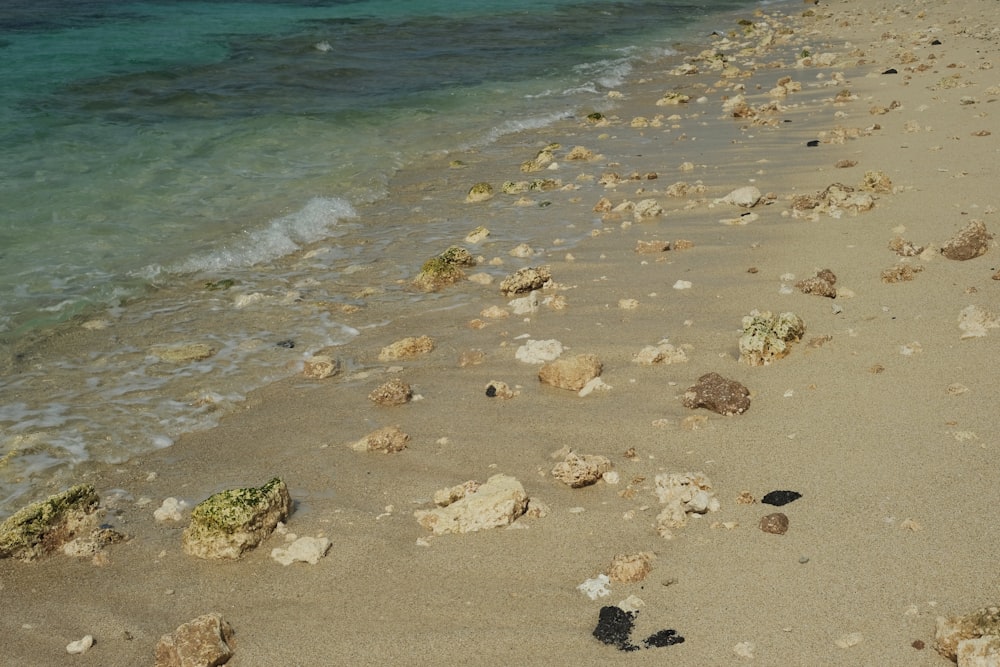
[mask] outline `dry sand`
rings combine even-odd
[[[423,210],[456,205],[473,182],[519,180],[518,165],[550,141],[562,144],[556,176],[579,189],[526,195],[551,206],[514,207],[511,196],[461,207],[475,223],[500,230],[507,215],[563,224],[567,235],[596,232],[567,255],[553,235],[530,264],[549,266],[565,307],[499,320],[480,317],[483,308],[507,305],[497,286],[465,282],[447,289],[471,295],[466,306],[435,311],[435,303],[392,314],[394,326],[375,329],[337,350],[345,369],[328,381],[288,380],[253,394],[246,409],[213,429],[117,468],[95,467],[82,473],[104,496],[111,524],[134,538],[110,548],[100,565],[59,555],[34,563],[0,561],[0,663],[14,665],[150,665],[158,637],[200,614],[217,611],[236,629],[234,665],[435,664],[946,665],[932,649],[935,617],[997,603],[996,454],[996,376],[999,330],[962,340],[958,313],[969,304],[1000,312],[1000,249],[968,261],[947,260],[936,250],[974,218],[997,233],[1000,72],[1000,39],[994,0],[905,2],[834,0],[746,18],[784,28],[772,46],[756,51],[760,34],[735,38],[750,51],[724,47],[746,76],[652,72],[631,86],[607,127],[579,121],[509,140],[507,164],[469,155],[469,169],[403,173],[399,188],[419,194]],[[261,484],[277,474],[287,482],[297,506],[287,528],[298,535],[326,535],[333,545],[319,564],[282,567],[268,557],[278,534],[238,562],[204,562],[181,552],[182,523],[155,523],[151,513],[168,495],[196,502],[221,489]],[[544,518],[521,518],[512,528],[434,537],[413,519],[437,489],[503,472],[550,508]],[[539,384],[536,367],[514,359],[523,338],[560,340],[573,353],[599,356],[609,389],[584,396]],[[711,478],[722,509],[691,521],[668,541],[656,532],[655,475],[699,470]],[[798,313],[807,331],[788,356],[764,368],[738,362],[741,318],[754,309]],[[839,182],[858,188],[866,171],[883,171],[893,184],[869,212],[813,219],[792,217],[791,199]],[[682,644],[624,654],[592,637],[600,608],[633,595],[642,599],[634,640],[671,627],[686,639]],[[732,418],[683,407],[680,397],[700,376],[713,371],[747,385],[753,395],[750,410]],[[553,452],[566,447],[610,458],[621,480],[573,490],[552,478]],[[610,596],[591,601],[576,586],[606,570],[616,553],[655,552],[652,572],[641,583],[612,584]],[[797,490],[803,497],[782,509],[791,522],[785,535],[763,533],[757,521],[777,508],[736,499],[780,489]],[[713,200],[749,183],[774,196],[747,225],[723,224],[742,210]],[[389,455],[353,451],[348,444],[387,424],[411,435],[407,450]],[[422,399],[400,407],[377,407],[366,396],[390,376],[406,379]],[[378,362],[378,351],[398,338],[431,335],[436,350],[411,361]],[[592,211],[602,196],[614,204],[654,197],[667,213],[647,221]],[[772,126],[722,112],[741,85],[754,108],[777,99]],[[638,365],[633,356],[665,338],[686,348],[686,363]],[[839,278],[837,299],[801,294],[793,284],[827,267]],[[693,241],[688,249],[637,255],[637,241]],[[896,235],[933,250],[904,260],[888,248]],[[923,269],[909,282],[883,283],[881,272],[904,263]],[[679,180],[704,183],[706,192],[672,199],[665,188]],[[610,172],[659,175],[606,188],[596,181]],[[520,389],[514,399],[488,398],[484,388],[494,379]],[[65,645],[90,633],[98,642],[84,655],[67,656]],[[685,106],[655,106],[665,91],[676,89],[693,97]],[[795,64],[802,51],[836,54],[831,65]],[[568,162],[561,158],[576,144],[601,154],[594,161]],[[786,75],[803,87],[779,99],[768,92]],[[510,270],[523,265],[497,244],[473,252],[502,257]],[[632,118],[675,114],[657,127],[633,127]],[[459,357],[472,349],[484,352],[482,363],[460,366]],[[696,430],[681,425],[692,414],[708,417]],[[837,642],[854,632],[861,641],[844,649]],[[858,129],[858,136],[837,139],[836,128]]]

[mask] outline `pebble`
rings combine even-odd
[[[95,642],[93,635],[87,635],[80,639],[69,643],[66,647],[66,652],[70,654],[83,654],[93,646]]]
[[[792,502],[802,497],[802,494],[794,491],[778,490],[765,494],[761,500],[762,503],[777,506],[782,506]]]
[[[763,532],[779,535],[786,534],[789,525],[788,518],[784,513],[772,513],[761,518],[759,526]]]

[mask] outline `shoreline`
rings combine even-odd
[[[685,643],[628,653],[629,661],[728,663],[809,664],[947,665],[933,650],[934,618],[993,604],[989,494],[995,486],[989,362],[998,332],[963,340],[957,317],[966,305],[996,311],[996,246],[971,261],[948,260],[937,251],[973,218],[995,233],[997,126],[989,103],[1000,97],[1000,76],[984,65],[1000,55],[988,1],[921,3],[905,14],[886,2],[818,4],[809,18],[746,18],[794,28],[760,51],[760,34],[726,50],[742,74],[729,78],[704,72],[683,78],[687,104],[656,106],[678,77],[655,71],[631,84],[609,124],[568,123],[510,138],[461,170],[399,175],[413,197],[380,209],[388,217],[417,204],[415,234],[433,234],[436,203],[457,201],[475,182],[553,176],[576,188],[509,196],[455,209],[494,234],[471,251],[487,260],[467,273],[489,272],[492,284],[465,281],[336,349],[342,371],[326,381],[290,377],[253,393],[217,426],[119,466],[83,465],[74,478],[97,485],[112,525],[133,538],[94,561],[57,555],[32,564],[0,560],[0,588],[12,611],[2,621],[11,660],[60,665],[66,644],[90,633],[98,643],[74,661],[80,664],[135,664],[150,660],[157,638],[203,613],[219,611],[235,628],[235,656],[228,664],[468,663],[503,656],[525,664],[619,659],[619,652],[591,637],[601,607],[634,595],[643,600],[633,638],[675,628]],[[235,564],[200,561],[180,551],[181,522],[156,523],[151,514],[167,496],[194,504],[221,489],[260,485],[279,474],[297,504],[287,530],[332,540],[330,551],[315,565],[280,566],[267,555],[283,541],[277,534]],[[546,517],[518,519],[511,529],[435,537],[417,523],[413,511],[430,509],[435,491],[501,473],[511,475],[548,508]],[[596,354],[608,389],[583,397],[538,383],[538,366],[517,361],[515,351],[528,340],[561,340],[569,355]],[[721,508],[662,538],[657,532],[656,475],[696,471],[710,477]],[[741,319],[753,310],[795,311],[807,333],[786,356],[761,369],[738,362]],[[499,279],[525,265],[549,265],[555,286],[540,291],[564,306],[503,318],[484,315],[508,307]],[[750,410],[730,417],[683,407],[681,397],[703,374],[715,371],[750,389]],[[794,199],[842,182],[861,191],[866,172],[882,172],[892,181],[888,192],[872,192],[874,208],[856,213],[794,208]],[[652,570],[642,582],[612,585],[610,597],[590,600],[576,586],[606,570],[615,554],[653,552]],[[573,490],[552,477],[566,448],[609,458],[620,479]],[[782,488],[803,493],[787,509],[789,531],[780,537],[759,530],[763,494]],[[348,445],[389,424],[409,434],[408,449],[392,454],[354,452]],[[379,350],[404,336],[432,336],[435,351],[411,360],[379,362]],[[421,399],[395,408],[373,405],[367,395],[384,380],[399,376]],[[635,364],[638,351],[666,340],[685,350],[685,363]],[[795,284],[828,267],[837,275],[837,299],[802,293]],[[520,233],[535,226],[553,234],[530,259],[510,257]],[[518,166],[554,141],[559,169],[522,176]],[[594,211],[603,196],[614,206],[654,198],[665,212],[639,220],[632,210]],[[747,209],[715,201],[746,184],[758,187],[766,199]],[[737,119],[723,109],[742,91],[753,109],[777,99],[779,109]],[[792,56],[806,48],[836,55],[831,66],[794,66]],[[902,258],[888,248],[895,235],[934,249],[927,255]],[[636,253],[638,242],[692,242],[693,246],[652,254]],[[486,386],[498,380],[520,392],[511,399],[486,398]],[[882,281],[883,270],[920,267],[911,280]],[[577,144],[603,157],[571,162],[565,155]],[[785,76],[802,86],[779,97],[768,92]],[[388,247],[385,276],[404,248]],[[598,183],[612,171],[623,178],[614,188]],[[666,193],[681,180],[690,186],[684,197]],[[739,504],[743,491],[759,502]]]

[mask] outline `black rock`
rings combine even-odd
[[[636,651],[640,647],[630,644],[630,636],[636,616],[636,612],[627,612],[616,606],[603,606],[599,613],[599,621],[592,635],[603,643],[615,646],[624,651]]]
[[[819,146],[819,140],[811,140],[807,142],[806,146],[811,147],[815,147]]]
[[[802,494],[794,491],[782,490],[776,490],[765,494],[761,502],[765,504],[776,506],[782,506],[792,502],[802,497]]]
[[[652,635],[643,642],[646,647],[662,647],[682,643],[684,642],[684,638],[677,634],[676,630],[670,629],[664,629]]]
[[[892,74],[898,74],[898,72],[895,68],[891,68],[882,72],[883,75]]]
[[[939,39],[935,39],[930,43],[933,45],[941,45],[942,43]]]
[[[486,392],[486,396],[492,398],[496,396],[497,395],[497,391],[495,386],[491,384],[487,387]]]
[[[295,346],[295,342],[290,339],[286,339],[276,343],[276,346],[287,349],[293,349]]]

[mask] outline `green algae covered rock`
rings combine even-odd
[[[465,278],[465,273],[461,267],[475,265],[475,260],[469,251],[459,246],[450,246],[446,251],[426,261],[421,268],[420,274],[413,281],[413,286],[424,291],[435,291],[444,286],[458,282]]]
[[[262,486],[232,489],[214,494],[196,506],[192,511],[191,522],[183,534],[183,548],[188,554],[207,559],[237,559],[261,543],[274,531],[278,523],[287,519],[292,509],[292,502],[286,484],[279,478],[274,478]]]
[[[80,484],[44,500],[24,507],[0,524],[0,558],[12,557],[29,562],[59,549],[66,543],[96,527],[96,512],[100,499],[94,487],[88,484]]]

